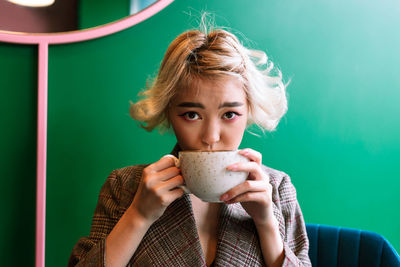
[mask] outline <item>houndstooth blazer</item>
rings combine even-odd
[[[148,230],[127,266],[189,266],[193,267],[206,266],[204,254],[202,250],[196,227],[189,195],[185,195],[176,200],[166,209],[164,213]],[[142,177],[142,172],[146,165],[137,165],[115,170],[110,174],[101,190],[93,218],[89,236],[80,238],[73,250],[69,260],[68,266],[105,266],[105,239],[131,203]],[[240,204],[222,205],[220,212],[217,241],[217,251],[213,266],[265,266],[256,229],[252,220]],[[269,175],[273,190],[273,200],[274,214],[279,221],[281,237],[284,242],[285,258],[283,266],[311,266],[308,254],[309,245],[303,218],[296,196],[296,191],[289,178],[285,173],[263,166],[264,171]]]

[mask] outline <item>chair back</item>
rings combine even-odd
[[[400,256],[387,240],[382,236],[373,232],[332,226],[313,224],[306,224],[307,232],[310,244],[309,254],[312,266],[329,267],[355,266],[366,267],[400,267]]]

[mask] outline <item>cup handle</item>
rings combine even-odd
[[[169,154],[164,156],[165,157],[169,157],[173,159],[175,164],[175,166],[179,168],[180,166],[180,162],[178,158],[173,155]],[[178,187],[183,189],[185,193],[190,194],[191,194],[190,190],[184,185]]]
[[[163,157],[168,157],[173,159],[175,164],[175,166],[179,168],[180,166],[180,162],[178,158],[173,155],[169,154],[168,154]]]

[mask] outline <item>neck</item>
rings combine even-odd
[[[197,226],[198,225],[202,231],[204,227],[208,229],[212,228],[216,228],[215,226],[218,222],[219,211],[221,204],[219,203],[213,203],[203,202],[202,200],[191,194],[191,196],[190,194],[194,214]]]
[[[196,223],[196,226],[198,233],[201,245],[205,256],[207,265],[209,265],[214,259],[216,254],[217,244],[218,220],[219,215],[220,203],[210,203],[204,202],[198,198],[193,195],[190,195],[191,198],[193,211]]]

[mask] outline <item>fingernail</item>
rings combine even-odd
[[[226,168],[229,170],[236,170],[237,168],[237,164],[234,164],[229,166]]]

